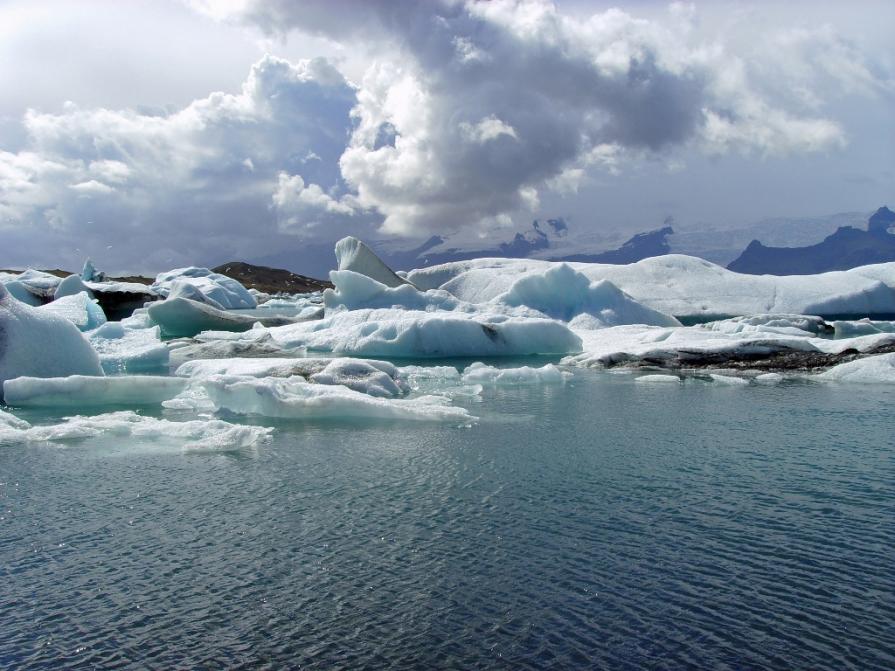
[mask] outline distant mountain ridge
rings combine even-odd
[[[888,231],[895,223],[895,213],[883,205],[868,219],[868,228],[864,230],[849,226],[842,226],[818,244],[802,247],[769,247],[754,239],[738,258],[726,266],[732,271],[749,274],[790,275],[813,274],[837,270],[845,270],[864,265],[895,261],[895,236]]]

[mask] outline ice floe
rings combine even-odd
[[[486,386],[555,384],[564,382],[571,377],[571,373],[562,371],[553,364],[548,364],[539,368],[525,366],[512,368],[499,368],[478,362],[466,367],[460,378],[461,382],[467,384],[478,384]]]
[[[235,424],[217,419],[205,420],[173,421],[142,416],[132,411],[120,411],[92,416],[78,416],[68,417],[55,424],[32,426],[25,423],[6,423],[0,416],[0,443],[5,444],[36,442],[61,442],[86,439],[107,435],[169,441],[178,444],[184,451],[230,451],[253,447],[272,433],[273,428]]]
[[[449,398],[441,396],[425,396],[397,399],[376,397],[338,385],[311,384],[299,378],[261,378],[230,376],[214,376],[202,382],[215,407],[235,413],[286,419],[385,419],[458,423],[465,424],[475,419],[465,408],[452,406]]]
[[[188,384],[183,378],[163,376],[111,376],[103,377],[72,375],[67,377],[47,378],[22,377],[6,380],[3,384],[4,403],[13,407],[70,407],[75,408],[105,406],[134,406],[157,405],[178,395]]]

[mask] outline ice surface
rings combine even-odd
[[[397,309],[364,309],[336,313],[321,320],[269,329],[274,338],[288,349],[305,345],[308,349],[355,355],[396,358],[469,356],[474,357],[572,353],[581,351],[581,340],[565,325],[552,320],[516,317],[490,313],[429,312]]]
[[[882,333],[891,333],[895,332],[895,321],[873,321],[869,319],[852,321],[835,320],[832,324],[837,338],[843,338]]]
[[[593,281],[608,280],[637,301],[660,312],[678,317],[698,318],[776,313],[819,315],[851,314],[867,316],[895,313],[895,262],[815,275],[793,276],[759,276],[738,274],[698,258],[679,255],[665,255],[626,265],[575,263],[567,264]],[[477,303],[487,302],[508,291],[523,276],[542,273],[560,263],[527,259],[475,259],[412,271],[407,278],[420,289],[443,288],[462,301]]]
[[[86,293],[91,298],[95,297],[92,292],[82,280],[79,275],[71,275],[62,279],[56,288],[54,294],[54,301],[67,296],[72,296],[82,292]]]
[[[234,309],[255,308],[257,303],[253,295],[238,281],[218,273],[213,272],[206,268],[190,267],[172,270],[158,275],[150,288],[162,296],[167,297],[172,289],[172,285],[176,282],[191,284],[205,296],[213,301],[223,309]]]
[[[334,386],[309,383],[299,378],[261,378],[230,376],[213,376],[202,383],[216,407],[240,414],[253,414],[284,419],[347,419],[356,418],[446,422],[466,424],[474,419],[465,408],[451,406],[449,399],[439,396],[426,396],[404,399],[377,398],[339,385]]]
[[[711,380],[717,384],[728,386],[743,386],[749,384],[749,380],[742,377],[711,373],[710,376]]]
[[[472,312],[482,308],[460,301],[446,291],[434,290],[422,292],[407,283],[392,287],[358,272],[347,270],[339,270],[330,272],[330,279],[335,288],[323,291],[323,302],[328,314],[332,311],[339,309],[355,310],[369,308],[401,308],[407,310],[440,311],[459,311]]]
[[[106,315],[100,306],[85,291],[72,295],[66,295],[38,308],[41,312],[54,314],[64,318],[71,322],[81,331],[87,331],[92,330],[106,323]]]
[[[204,293],[194,284],[181,280],[176,280],[171,283],[169,288],[168,299],[179,298],[184,298],[208,305],[219,310],[225,309],[221,304]]]
[[[181,378],[163,376],[117,376],[101,377],[74,375],[68,377],[48,378],[20,377],[6,380],[3,385],[4,400],[7,405],[15,407],[70,407],[74,408],[102,406],[133,406],[156,405],[177,395],[186,387],[187,381]]]
[[[761,374],[755,377],[754,380],[756,383],[764,385],[774,385],[778,384],[784,380],[784,376],[778,373],[764,373],[766,374]]]
[[[42,305],[44,301],[24,284],[16,280],[11,280],[4,283],[4,286],[7,292],[16,299],[25,304],[34,307]]]
[[[834,335],[833,325],[828,323],[820,317],[808,315],[772,314],[760,314],[732,318],[707,323],[701,327],[725,333],[756,333],[760,332],[799,336]]]
[[[0,384],[9,379],[21,376],[54,377],[79,374],[86,375],[103,375],[97,354],[82,334],[72,323],[60,316],[24,304],[11,297],[4,287],[0,284]]]
[[[337,241],[335,248],[335,253],[338,264],[338,271],[347,270],[367,276],[388,287],[396,287],[407,284],[408,281],[400,277],[390,268],[365,244],[356,238],[350,236]]]
[[[870,356],[835,366],[820,374],[813,376],[816,380],[870,384],[890,384],[895,383],[895,353],[888,353],[874,356]]]
[[[120,411],[93,416],[75,416],[66,418],[60,423],[49,425],[22,427],[0,425],[0,443],[14,443],[56,441],[62,442],[111,435],[122,437],[131,437],[179,443],[184,451],[233,451],[252,447],[270,435],[273,430],[267,427],[239,425],[219,420],[197,420],[178,422],[142,416],[132,411]]]
[[[479,384],[487,386],[553,384],[562,383],[571,377],[570,373],[562,371],[553,364],[548,364],[539,368],[534,368],[526,366],[514,368],[498,368],[477,362],[466,368],[461,377],[461,382],[467,384]]]
[[[264,358],[269,357],[281,357],[287,354],[286,350],[277,343],[268,332],[262,331],[264,338],[248,339],[228,339],[220,338],[204,342],[193,342],[189,344],[171,344],[170,357],[172,365],[178,366],[188,361],[206,359],[227,359],[251,357]]]
[[[86,334],[99,356],[103,370],[108,374],[119,373],[132,373],[152,371],[160,371],[168,367],[169,359],[169,350],[160,339],[160,331],[158,327],[132,329],[125,327],[124,322],[108,322],[97,329]]]

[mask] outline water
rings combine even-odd
[[[895,482],[891,388],[800,384],[740,388],[633,384],[631,376],[583,372],[565,387],[517,388],[495,391],[470,408],[483,419],[471,429],[389,423],[282,423],[274,441],[245,454],[183,454],[168,445],[118,444],[113,438],[61,447],[17,446],[0,449],[0,668],[79,668],[537,668],[890,669],[895,667]]]

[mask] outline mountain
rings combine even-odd
[[[332,286],[331,283],[296,274],[286,270],[250,264],[244,262],[235,261],[222,264],[211,270],[224,275],[238,281],[247,288],[252,288],[267,293],[305,293],[319,291]]]
[[[895,213],[883,206],[869,218],[867,231],[846,225],[841,227],[818,244],[801,247],[768,247],[754,239],[738,258],[728,265],[728,269],[741,273],[778,275],[813,274],[836,270],[844,270],[870,264],[895,261],[895,235],[889,233],[889,229],[895,224]]]
[[[675,233],[671,226],[666,226],[660,229],[635,235],[623,244],[620,248],[595,254],[573,254],[554,258],[550,260],[614,264],[627,264],[636,262],[646,258],[668,254],[671,249],[667,238]]]

